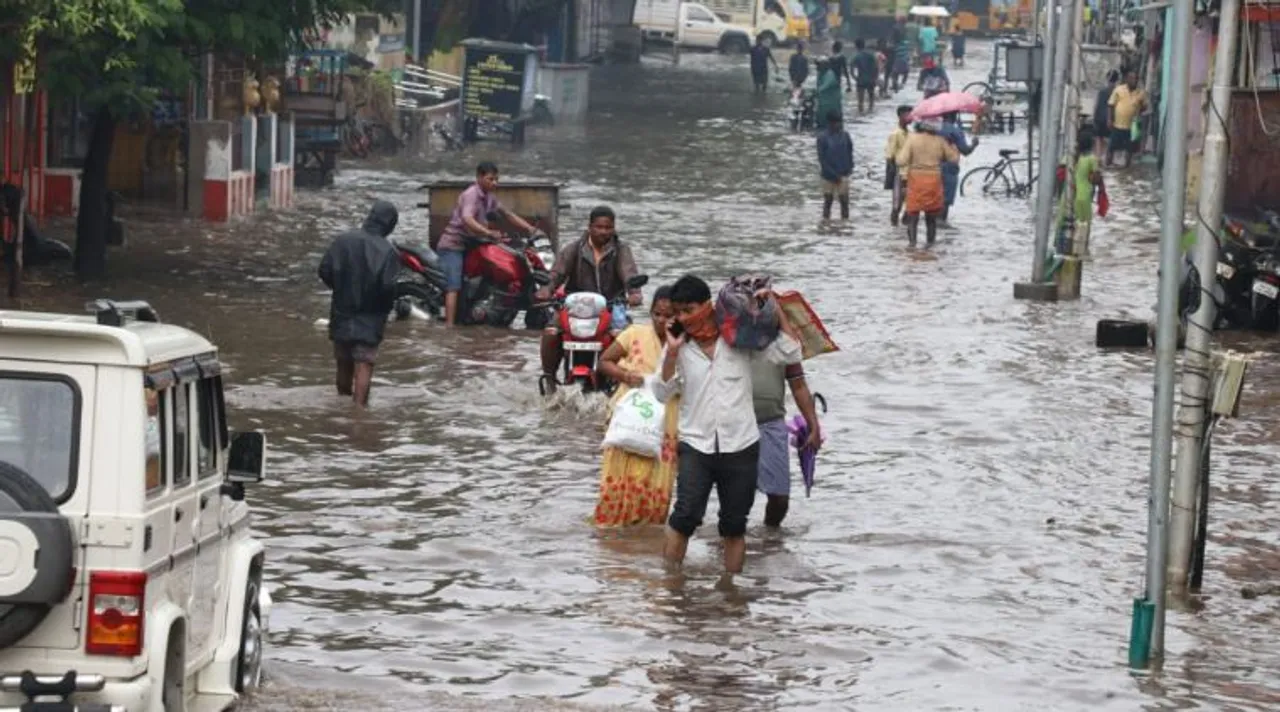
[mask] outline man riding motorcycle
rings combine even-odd
[[[463,271],[467,237],[486,237],[499,240],[503,239],[503,233],[487,226],[488,216],[495,213],[504,217],[516,227],[529,234],[538,233],[537,229],[522,218],[500,204],[494,194],[499,183],[499,171],[496,164],[485,161],[477,166],[475,183],[462,192],[455,206],[448,224],[442,234],[436,247],[440,265],[446,279],[445,310],[445,323],[450,327],[455,324],[459,294],[463,284]]]
[[[578,292],[595,292],[611,301],[626,293],[629,306],[639,306],[642,302],[642,292],[638,289],[628,290],[626,284],[639,273],[630,248],[615,233],[615,213],[605,205],[593,209],[590,214],[588,230],[583,237],[563,248],[557,256],[551,272],[551,283],[539,291],[536,298],[541,301],[549,300],[556,289],[563,284],[567,294]],[[563,358],[562,337],[558,319],[551,319],[551,325],[544,332],[541,343],[541,365],[549,391],[554,391],[557,371]]]

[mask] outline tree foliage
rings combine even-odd
[[[83,279],[105,276],[107,173],[117,121],[150,112],[160,91],[183,92],[197,76],[199,57],[207,53],[228,53],[263,62],[278,62],[299,46],[306,31],[334,26],[351,13],[372,12],[387,15],[400,10],[400,0],[0,0],[0,58],[23,62],[36,60],[35,82],[56,100],[78,100],[81,110],[93,116],[88,153],[84,159],[77,225],[76,270]]]

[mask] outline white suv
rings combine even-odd
[[[265,440],[261,432],[228,433],[217,349],[197,333],[161,322],[145,302],[115,303],[100,299],[86,316],[0,311],[0,712],[205,712],[227,708],[258,685],[271,599],[262,586],[263,545],[251,537],[243,486],[263,479]]]

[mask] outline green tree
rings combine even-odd
[[[205,54],[229,52],[267,62],[280,61],[300,45],[304,31],[336,25],[351,13],[372,12],[388,15],[401,9],[399,0],[312,0],[305,2],[267,0],[0,0],[0,15],[18,30],[9,41],[0,40],[0,51],[15,59],[34,54],[38,62],[37,84],[56,100],[78,100],[83,110],[92,115],[89,145],[82,172],[76,235],[76,272],[82,280],[106,276],[106,216],[107,174],[116,127],[119,121],[149,113],[161,91],[183,92],[197,76],[198,59]]]

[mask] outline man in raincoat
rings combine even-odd
[[[332,290],[329,327],[337,367],[336,384],[339,395],[352,397],[358,406],[366,407],[378,348],[383,338],[386,321],[395,303],[395,285],[400,263],[397,251],[387,239],[398,223],[398,210],[387,201],[376,201],[361,229],[348,231],[336,237],[323,257],[318,273],[323,283]]]

